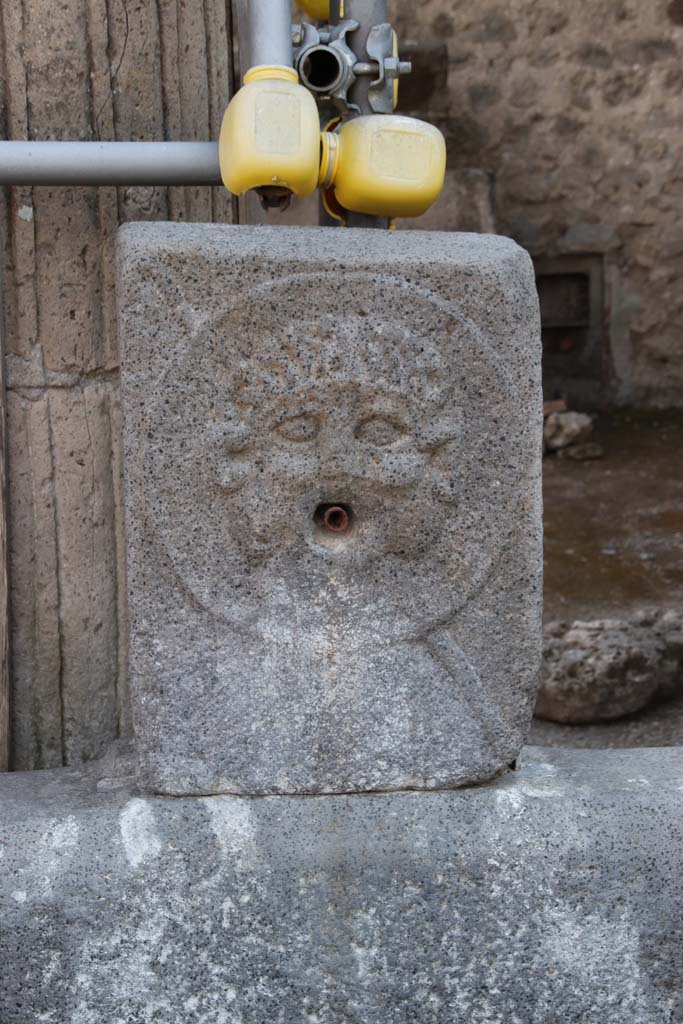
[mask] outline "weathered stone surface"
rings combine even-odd
[[[114,530],[116,489],[111,416],[117,389],[111,382],[92,381],[79,387],[50,388],[36,392],[11,391],[8,402],[10,427],[9,463],[14,514],[11,551],[15,568],[11,578],[12,640],[14,660],[12,713],[15,768],[24,769],[39,765],[52,767],[100,756],[119,732],[117,597],[117,561],[121,560]]]
[[[97,754],[128,724],[125,666],[121,653],[125,636],[125,596],[116,412],[118,356],[113,279],[113,249],[118,221],[133,219],[232,220],[234,202],[225,190],[201,188],[59,189],[5,189],[0,199],[1,295],[8,402],[9,492],[9,571],[11,591],[12,760],[16,768],[57,766]],[[233,76],[230,4],[215,0],[199,5],[173,0],[136,4],[107,0],[21,0],[0,6],[0,137],[11,139],[217,139]]]
[[[122,231],[119,292],[123,369],[131,637],[131,685],[144,788],[167,793],[338,792],[448,786],[489,778],[515,758],[528,728],[540,659],[541,537],[540,516],[541,407],[538,314],[531,263],[510,240],[483,236],[167,225],[128,226]],[[343,535],[323,530],[317,513],[327,504],[348,508],[352,527]]]
[[[50,440],[49,399],[41,393],[30,400],[10,391],[8,395],[8,423],[9,427],[8,466],[11,496],[10,554],[11,558],[10,591],[12,670],[11,730],[14,765],[22,771],[34,767],[60,767],[63,763],[63,745],[60,688],[58,555],[56,545],[54,490]]]
[[[612,720],[639,711],[657,698],[668,698],[683,690],[683,619],[679,613],[669,611],[644,613],[630,621],[613,619],[568,623],[555,622],[546,625],[542,677],[536,708],[536,716],[552,721],[579,724]]]
[[[485,786],[449,792],[303,798],[143,798],[112,767],[84,777],[72,770],[21,774],[0,779],[2,823],[0,1020],[5,1024],[234,1024],[312,1024],[487,1024],[518,1021],[527,1024],[678,1024],[683,1018],[683,834],[680,817],[683,751],[578,752],[525,750],[519,770]]]

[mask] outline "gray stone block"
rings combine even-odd
[[[2,820],[0,1021],[4,1024],[409,1024],[677,1024],[683,1021],[683,831],[680,811],[683,782],[683,750],[573,751],[524,750],[520,768],[487,785],[452,791],[344,796],[247,798],[228,796],[174,799],[139,796],[115,767],[81,774],[69,769],[0,777]]]
[[[509,239],[470,235],[137,224],[121,229],[119,283],[131,632],[131,690],[144,789],[168,794],[342,792],[445,787],[491,778],[516,757],[530,721],[541,649],[541,405],[539,320],[530,258]],[[349,519],[346,533],[325,528],[324,511],[339,506]]]

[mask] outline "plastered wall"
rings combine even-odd
[[[660,407],[683,403],[683,0],[587,0],[569,5],[563,0],[484,0],[476,4],[438,0],[397,0],[401,36],[435,48],[434,76],[425,75],[415,103],[440,123],[448,138],[450,168],[445,196],[430,221],[452,229],[481,202],[481,181],[491,181],[492,211],[498,230],[515,238],[539,259],[595,255],[605,266],[604,341],[607,370],[603,401]],[[475,187],[467,199],[467,176]]]

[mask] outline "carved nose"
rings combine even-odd
[[[322,528],[332,533],[341,534],[348,532],[352,523],[353,513],[349,506],[335,505],[319,505],[314,514],[314,518],[317,524]]]

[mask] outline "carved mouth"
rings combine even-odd
[[[313,517],[318,528],[328,533],[340,535],[349,533],[352,528],[355,517],[352,508],[345,504],[320,504],[316,509]]]

